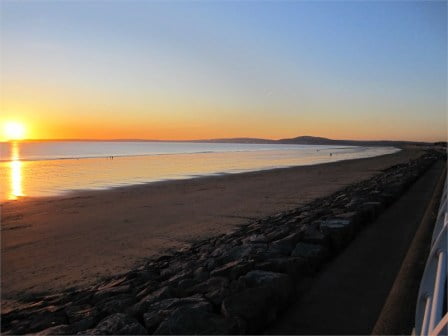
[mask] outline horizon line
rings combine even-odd
[[[303,135],[294,137],[273,139],[268,138],[246,137],[213,138],[203,139],[180,139],[176,140],[170,139],[159,139],[137,138],[44,138],[38,139],[34,138],[24,139],[18,139],[4,140],[0,141],[5,143],[12,142],[58,142],[56,141],[65,142],[75,141],[86,142],[112,142],[116,141],[131,142],[193,142],[222,141],[235,140],[270,141],[276,143],[280,141],[293,140],[303,138],[317,139],[321,140],[336,141],[365,142],[385,142],[408,143],[427,143],[429,144],[441,142],[448,142],[448,139],[442,140],[430,141],[408,140],[400,140],[380,139],[376,140],[368,139],[337,139],[320,136]]]

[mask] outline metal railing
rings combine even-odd
[[[448,335],[447,290],[447,257],[448,225],[448,215],[447,182],[446,180],[433,233],[430,252],[425,268],[419,290],[417,304],[414,335],[432,335],[436,336],[443,335]]]

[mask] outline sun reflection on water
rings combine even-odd
[[[19,149],[19,145],[16,141],[11,144],[11,161],[9,162],[10,166],[10,174],[11,178],[10,182],[11,182],[9,198],[11,200],[15,200],[22,196],[24,196],[23,192],[22,183],[22,164],[23,164],[20,160]]]
[[[366,157],[395,152],[395,149],[386,148],[362,150],[344,149],[331,149],[333,156],[329,156],[330,149],[323,149],[319,150],[303,148],[293,149],[258,150],[218,152],[194,153],[183,153],[167,155],[144,155],[117,157],[113,160],[109,157],[101,157],[85,159],[45,159],[45,155],[51,158],[55,143],[34,143],[18,141],[12,141],[7,143],[0,142],[0,204],[9,200],[13,201],[25,197],[54,196],[68,191],[92,189],[105,189],[113,187],[166,180],[185,179],[201,176],[219,175],[223,173],[233,173],[282,167],[323,163],[346,159]],[[90,143],[64,143],[68,152],[72,151],[81,150],[85,147],[95,145]],[[184,150],[186,144],[175,145],[174,149]],[[99,147],[99,152],[110,149],[103,147]],[[61,151],[62,156],[66,151]]]

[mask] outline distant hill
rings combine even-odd
[[[219,139],[214,139],[196,140],[192,140],[187,142],[198,142],[205,143],[203,142],[214,143],[232,143],[253,144],[275,144],[279,142],[276,140],[265,139],[259,138],[223,138]]]
[[[301,136],[293,138],[288,138],[277,140],[254,138],[230,138],[218,139],[198,140],[192,141],[195,142],[228,143],[240,143],[263,144],[289,144],[312,145],[334,145],[357,146],[393,146],[416,145],[430,145],[430,143],[421,142],[403,141],[381,140],[338,140],[321,137],[307,136]]]
[[[392,146],[415,145],[426,145],[430,143],[419,142],[403,141],[379,140],[337,140],[320,137],[306,136],[300,136],[298,137],[278,140],[277,142],[283,144],[295,144],[318,145],[338,145],[361,146]]]

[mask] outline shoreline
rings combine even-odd
[[[204,179],[218,177],[223,177],[227,176],[249,174],[263,172],[270,172],[286,170],[304,167],[313,167],[323,165],[335,164],[348,161],[352,161],[374,159],[396,154],[402,151],[410,149],[394,147],[397,151],[392,153],[388,153],[370,157],[362,158],[344,159],[327,162],[321,162],[297,165],[293,165],[281,167],[262,168],[253,170],[246,170],[234,172],[220,172],[205,174],[189,175],[185,177],[172,178],[136,183],[125,183],[121,185],[112,185],[104,188],[88,189],[75,189],[62,191],[54,195],[30,196],[21,196],[15,200],[10,200],[0,201],[0,206],[10,203],[20,201],[37,201],[52,200],[56,198],[60,198],[63,199],[76,197],[82,194],[98,193],[130,188],[144,187],[157,184],[184,181]],[[101,159],[106,157],[65,158],[57,159],[19,160],[24,162],[29,161],[68,160]],[[115,156],[120,158],[150,156],[154,154],[149,155]],[[419,148],[411,149],[420,152],[424,150]],[[158,155],[179,155],[177,154],[155,154]],[[185,153],[188,154],[203,154],[201,153]],[[0,161],[1,162],[8,162],[10,161]]]
[[[173,180],[182,180],[206,176],[216,176],[230,174],[236,174],[299,166],[305,166],[386,155],[399,151],[399,148],[379,148],[371,149],[363,148],[352,150],[338,148],[332,149],[325,147],[325,149],[301,150],[297,151],[281,150],[277,152],[269,150],[243,151],[196,153],[144,155],[93,157],[88,158],[39,160],[14,160],[7,162],[0,162],[0,184],[4,184],[5,188],[0,191],[0,204],[25,197],[58,196],[80,191],[99,190],[107,190],[112,188]]]
[[[275,149],[270,148],[268,149],[258,149],[250,150],[246,149],[242,150],[232,150],[220,151],[216,150],[188,152],[158,153],[132,154],[97,155],[91,156],[80,156],[58,157],[48,157],[26,158],[19,158],[18,160],[23,162],[42,161],[67,160],[76,160],[97,159],[114,157],[115,158],[130,158],[134,157],[157,156],[183,155],[196,154],[224,153],[247,152],[256,152],[271,151]],[[349,145],[316,145],[294,144],[275,144],[281,146],[292,146],[296,147],[300,146],[309,147],[322,147],[330,149],[364,148],[365,150],[375,148],[393,148],[398,150],[402,149],[398,146],[371,146]],[[234,144],[237,145],[243,145],[248,146],[252,145],[259,146],[264,144]],[[0,159],[0,163],[12,161],[10,159]],[[281,147],[280,150],[296,150],[297,148],[286,149]],[[216,145],[218,143],[199,143],[204,144]],[[225,145],[230,145],[227,143],[221,143]],[[387,155],[386,153],[381,155]]]
[[[77,191],[70,195],[21,199],[2,204],[2,297],[12,298],[24,292],[54,291],[66,287],[87,285],[99,277],[107,276],[125,271],[149,257],[153,257],[169,249],[187,247],[191,242],[229,232],[250,221],[284,211],[332,193],[342,188],[370,177],[391,166],[419,156],[421,150],[405,149],[399,152],[371,158],[356,159],[316,165],[292,167],[217,176],[207,176],[184,180],[175,180],[121,187],[105,190]]]

